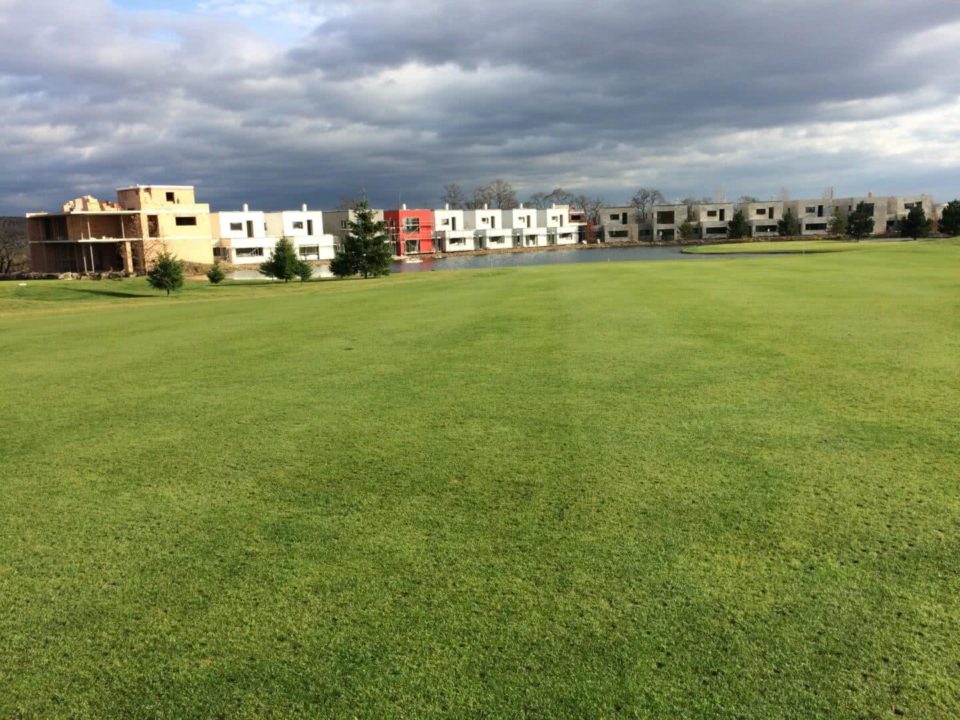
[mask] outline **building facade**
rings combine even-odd
[[[35,272],[76,273],[109,272],[144,273],[160,252],[168,252],[187,262],[202,264],[212,264],[214,240],[211,230],[209,205],[197,203],[193,186],[138,186],[118,189],[116,202],[102,201],[88,195],[68,202],[57,212],[30,213],[26,216],[32,268]]]
[[[445,253],[472,251],[476,249],[475,232],[466,228],[464,215],[464,211],[459,209],[451,209],[447,204],[444,209],[434,211],[434,236],[435,240],[434,247]]]
[[[212,213],[211,220],[216,238],[214,254],[217,259],[230,264],[259,264],[269,257],[281,237],[285,237],[292,242],[300,258],[309,261],[330,261],[335,255],[335,238],[324,232],[322,211],[309,211],[305,205],[298,211],[284,211],[265,213],[261,211],[253,211],[245,204],[242,210]]]
[[[409,209],[404,204],[400,209],[384,211],[384,218],[389,236],[395,246],[395,255],[400,256],[429,254],[434,252],[434,211],[425,209]]]

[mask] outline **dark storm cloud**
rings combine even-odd
[[[849,194],[867,191],[956,193],[960,112],[960,70],[951,60],[960,48],[960,5],[939,1],[838,3],[759,0],[752,2],[494,2],[480,3],[404,1],[299,4],[317,27],[286,46],[257,33],[256,22],[244,22],[248,3],[218,0],[218,14],[127,11],[100,0],[79,4],[56,0],[0,0],[0,91],[5,111],[0,130],[0,213],[54,205],[81,192],[110,196],[114,187],[133,182],[198,183],[201,197],[225,208],[246,201],[266,209],[308,203],[329,207],[341,196],[366,190],[377,203],[435,204],[444,182],[457,181],[468,188],[497,176],[508,179],[524,193],[561,185],[623,201],[639,185],[655,186],[674,196],[713,193],[771,195],[786,184],[794,194],[817,193],[830,184]]]

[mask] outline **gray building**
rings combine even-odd
[[[348,235],[348,222],[354,220],[356,216],[355,211],[351,210],[346,210],[324,211],[323,214],[325,232],[334,236],[335,240],[335,247],[338,251],[342,247],[343,239]],[[384,209],[372,209],[375,222],[384,222]]]

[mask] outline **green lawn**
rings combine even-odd
[[[858,242],[850,241],[826,240],[810,240],[808,241],[777,241],[735,242],[709,245],[685,247],[681,252],[695,254],[735,254],[746,253],[783,254],[838,252],[850,250],[860,250],[888,243],[881,241],[873,241],[867,240]]]
[[[263,718],[957,718],[960,710],[960,241],[884,244],[862,252],[729,260],[604,263],[468,272],[421,273],[370,281],[212,287],[197,283],[171,299],[147,291],[141,281],[0,283],[0,718]]]

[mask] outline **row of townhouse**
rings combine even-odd
[[[602,234],[606,240],[634,242],[655,241],[670,241],[679,238],[681,225],[689,221],[697,238],[704,240],[725,238],[728,234],[729,223],[737,211],[743,212],[752,237],[770,237],[778,235],[780,222],[788,211],[797,219],[802,236],[828,235],[831,220],[838,211],[852,212],[862,201],[874,220],[874,236],[895,232],[899,221],[906,217],[910,209],[916,206],[922,207],[929,218],[936,218],[936,208],[930,195],[877,197],[868,196],[828,199],[783,201],[779,200],[732,203],[703,203],[655,205],[646,218],[640,218],[635,207],[630,206],[603,208],[601,218]]]
[[[450,208],[448,204],[442,209],[408,209],[405,204],[398,210],[375,211],[375,218],[385,222],[389,238],[395,246],[394,251],[397,256],[428,254],[436,252],[452,253],[485,250],[544,247],[576,244],[580,239],[584,224],[571,221],[570,207],[556,205],[547,209],[526,208],[521,204],[518,208],[507,210],[495,209],[487,207],[467,210]],[[353,211],[326,212],[332,233],[341,241],[346,234],[349,221],[353,220]]]
[[[211,212],[209,205],[197,202],[193,186],[136,186],[118,189],[116,201],[100,201],[90,195],[67,202],[58,212],[30,213],[26,216],[32,266],[36,272],[99,272],[112,270],[143,274],[161,248],[193,263],[210,264],[216,259],[233,265],[258,264],[270,255],[280,237],[290,238],[301,258],[311,261],[330,261],[346,235],[354,211],[320,212],[303,205],[300,210],[265,212],[243,206],[242,210]],[[929,218],[937,217],[931,196],[875,197],[870,196],[838,199],[731,203],[702,203],[655,206],[644,221],[638,218],[635,207],[603,208],[599,229],[604,239],[612,241],[670,241],[678,238],[682,224],[689,222],[700,239],[726,238],[729,223],[737,209],[744,213],[754,237],[776,236],[779,222],[788,210],[798,218],[802,235],[827,235],[831,218],[840,208],[850,212],[862,201],[874,218],[874,235],[892,231],[913,206],[922,206]],[[416,209],[374,210],[375,220],[384,222],[396,256],[573,245],[590,239],[596,229],[564,204],[538,210],[521,205],[514,209]]]
[[[206,265],[218,260],[234,265],[258,264],[267,259],[281,236],[291,240],[301,258],[310,261],[330,261],[345,237],[354,211],[320,212],[303,205],[300,210],[266,212],[243,206],[242,210],[211,212],[208,204],[197,203],[193,186],[140,186],[118,189],[116,201],[101,201],[89,196],[67,202],[58,212],[28,213],[27,224],[33,270],[42,273],[122,271],[142,274],[161,249],[171,252],[186,261]],[[385,223],[396,256],[517,248],[529,248],[576,244],[580,240],[583,224],[571,222],[570,207],[500,209],[409,209],[405,206],[395,210],[374,210],[374,219]]]

